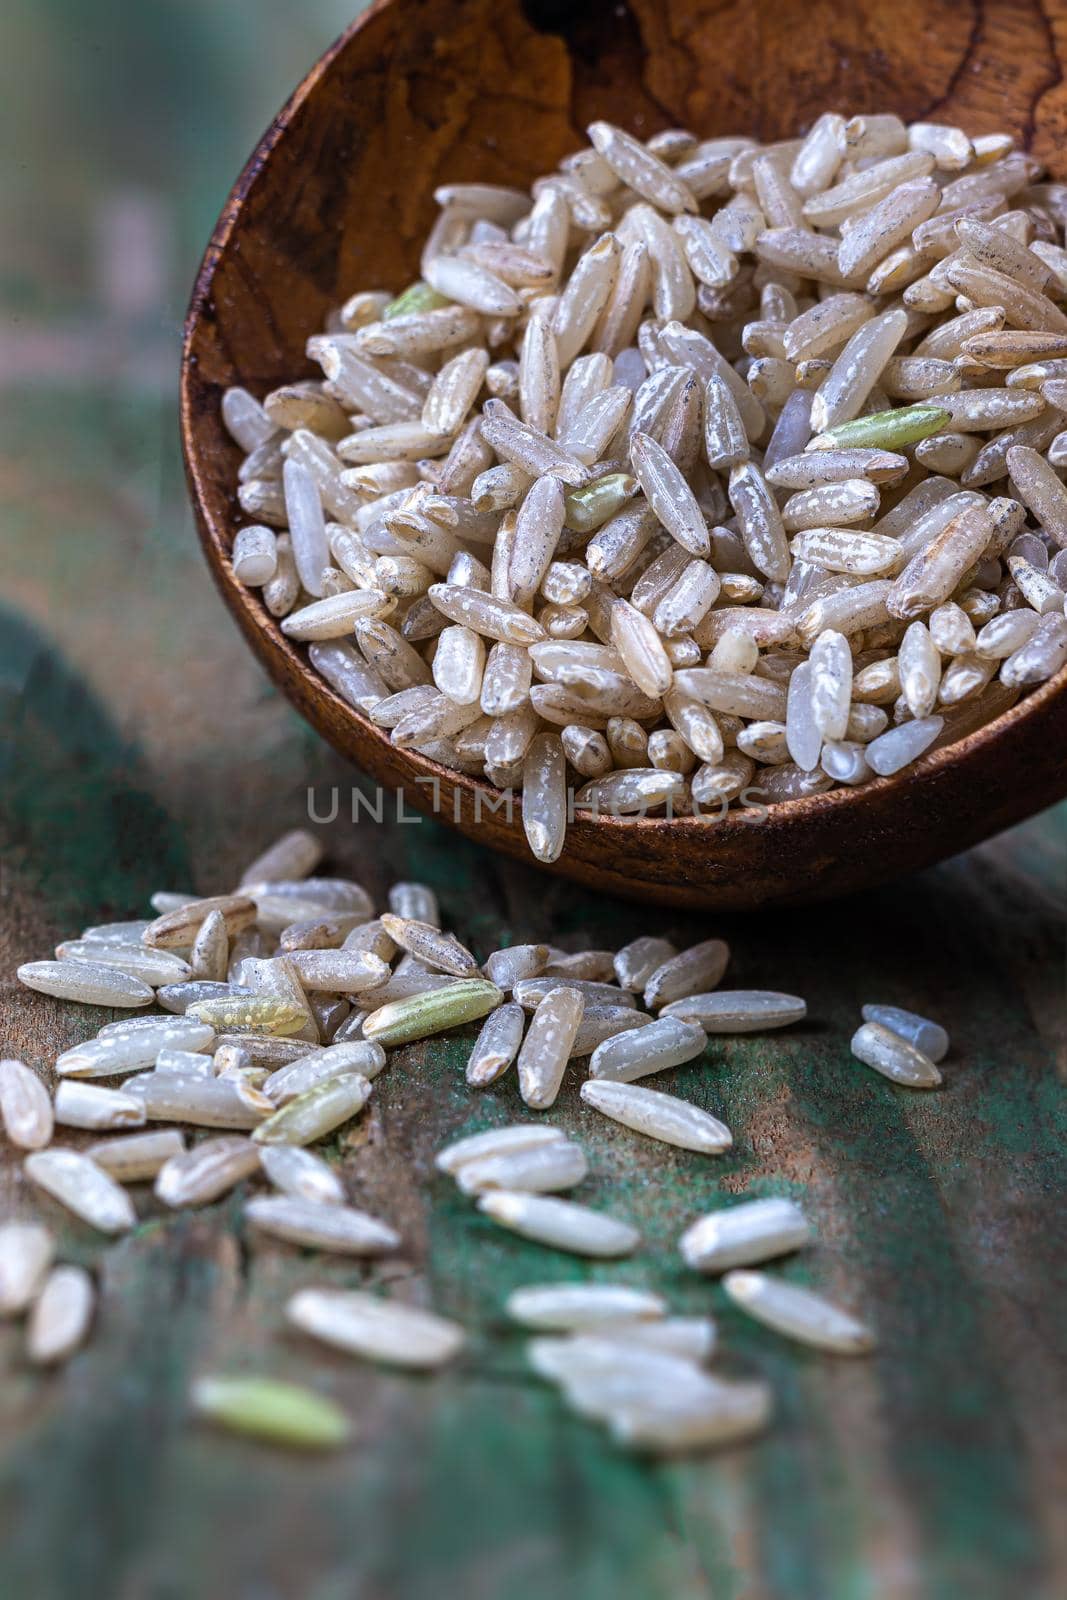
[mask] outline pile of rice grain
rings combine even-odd
[[[130,1189],[151,1181],[164,1212],[211,1204],[252,1180],[268,1185],[242,1208],[252,1238],[367,1260],[404,1248],[391,1223],[349,1204],[343,1172],[309,1147],[333,1139],[366,1112],[378,1078],[405,1044],[480,1020],[465,1079],[476,1092],[510,1075],[529,1111],[545,1113],[584,1058],[583,1104],[628,1132],[705,1157],[721,1157],[734,1142],[726,1124],[679,1094],[639,1083],[702,1057],[710,1037],[784,1028],[807,1016],[803,998],[771,991],[720,989],[731,959],[728,944],[714,937],[680,951],[665,937],[644,934],[617,951],[517,944],[494,950],[482,964],[442,925],[436,895],[425,883],[395,882],[380,916],[366,888],[350,879],[314,876],[323,850],[315,835],[295,829],[250,863],[234,891],[205,898],[163,891],[151,898],[156,917],[93,925],[16,973],[23,985],[57,998],[130,1012],[58,1056],[54,1099],[43,1076],[18,1059],[0,1059],[0,1129],[20,1152],[28,1185],[106,1237],[121,1236],[139,1224]],[[528,1286],[510,1297],[508,1313],[525,1326],[575,1335],[530,1343],[529,1362],[583,1415],[603,1421],[621,1442],[661,1452],[721,1444],[762,1430],[772,1411],[768,1384],[737,1384],[705,1370],[716,1341],[711,1318],[666,1318],[666,1303],[649,1291],[603,1284]],[[629,1220],[558,1195],[583,1186],[591,1171],[583,1147],[545,1119],[538,1118],[466,1135],[438,1152],[434,1165],[495,1224],[554,1251],[597,1260],[631,1255],[643,1242]],[[874,1335],[846,1309],[749,1268],[809,1244],[809,1221],[792,1199],[766,1198],[716,1210],[690,1223],[677,1242],[687,1267],[718,1276],[741,1308],[791,1337],[846,1355],[870,1349]],[[82,1266],[54,1265],[58,1239],[44,1222],[0,1220],[0,1319],[25,1316],[28,1359],[51,1366],[69,1359],[89,1335],[94,1312],[95,1280]],[[416,1368],[443,1365],[465,1348],[466,1330],[424,1308],[327,1283],[298,1291],[285,1308],[289,1325],[353,1356]],[[319,1395],[260,1376],[213,1375],[197,1380],[190,1398],[196,1412],[224,1426],[300,1447],[334,1448],[349,1437],[348,1419]],[[907,1089],[936,1089],[949,1035],[934,1021],[887,1004],[869,1004],[851,1044],[855,1059]]]
[[[398,745],[503,788],[519,788],[532,853],[549,862],[563,850],[569,801],[595,812],[684,815],[791,799],[893,773],[993,718],[1067,662],[1067,497],[1060,471],[1067,462],[1067,191],[1001,134],[971,139],[958,127],[825,113],[803,138],[770,145],[669,130],[644,143],[605,122],[590,125],[590,143],[524,192],[481,184],[448,184],[422,258],[422,279],[399,294],[356,292],[306,347],[323,379],[296,381],[258,401],[241,388],[224,395],[223,418],[243,451],[239,503],[255,523],[236,533],[232,564],[331,685]]]

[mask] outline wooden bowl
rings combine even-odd
[[[1025,9],[1010,0],[985,0],[980,28],[958,0],[704,0],[556,2],[547,0],[379,0],[315,66],[263,138],[227,201],[198,274],[187,322],[182,365],[181,424],[189,484],[207,562],[244,635],[278,685],[320,733],[377,781],[493,847],[530,860],[517,803],[509,822],[491,787],[394,747],[319,678],[265,610],[258,595],[234,581],[227,554],[242,517],[234,495],[239,454],[220,423],[220,393],[237,382],[260,394],[307,371],[304,343],[332,308],[357,288],[397,289],[416,276],[420,246],[434,214],[433,188],[448,179],[526,184],[578,144],[588,121],[606,117],[644,135],[681,123],[705,135],[740,131],[772,139],[803,129],[823,109],[894,110],[907,119],[958,120],[974,133],[1010,128],[1062,179],[1067,177],[1067,94],[1051,50],[1050,10],[1067,22],[1067,3]],[[893,778],[721,819],[577,819],[554,871],[616,894],[678,905],[737,908],[801,902],[859,889],[929,865],[1037,811],[1067,793],[1067,670],[983,729]]]

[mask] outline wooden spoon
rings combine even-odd
[[[1014,130],[1060,179],[1067,179],[1067,96],[1050,49],[1049,11],[1067,22],[1064,0],[1027,10],[1008,0],[986,0],[979,30],[968,8],[919,0],[737,0],[711,9],[683,0],[668,6],[637,0],[629,10],[607,0],[561,6],[537,0],[379,0],[314,67],[258,146],[222,211],[195,285],[182,355],[181,421],[188,479],[205,553],[226,602],[273,679],[319,732],[379,782],[491,846],[530,860],[517,799],[510,813],[492,787],[400,750],[329,688],[230,568],[229,549],[243,517],[234,495],[240,455],[220,423],[220,396],[237,382],[260,394],[311,370],[303,348],[330,310],[358,288],[397,289],[416,277],[420,246],[434,216],[433,188],[449,179],[525,185],[581,143],[587,122],[607,117],[643,135],[680,123],[706,136],[742,130],[766,139],[792,135],[825,109],[896,111],[905,118],[961,122],[972,132]],[[804,901],[868,887],[959,852],[1067,794],[1067,668],[992,723],[895,777],[757,810],[704,818],[575,820],[555,871],[613,893],[677,905],[735,908]]]

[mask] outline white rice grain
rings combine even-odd
[[[493,1083],[509,1068],[519,1052],[525,1024],[525,1015],[521,1006],[511,1003],[501,1006],[486,1018],[467,1064],[466,1079],[471,1086],[481,1088]]]
[[[337,1173],[321,1158],[307,1150],[293,1145],[276,1144],[262,1146],[259,1151],[259,1162],[263,1172],[273,1186],[287,1196],[318,1204],[335,1205],[343,1204],[346,1198],[344,1187]]]
[[[546,1110],[555,1102],[583,1013],[585,1001],[581,991],[568,987],[550,989],[538,1005],[517,1058],[517,1067],[522,1098],[533,1110]]]
[[[856,1058],[891,1080],[907,1087],[926,1089],[938,1087],[941,1083],[941,1075],[934,1063],[915,1045],[880,1022],[866,1020],[853,1036],[850,1049]]]
[[[722,1281],[724,1290],[737,1306],[759,1322],[799,1342],[837,1354],[854,1355],[867,1354],[874,1346],[873,1336],[862,1322],[812,1291],[756,1271],[740,1270],[726,1273]]]
[[[235,1136],[223,1136],[201,1142],[193,1148],[170,1157],[157,1174],[154,1189],[156,1196],[168,1206],[174,1208],[207,1204],[223,1195],[258,1169],[260,1162],[260,1149],[248,1139]]]
[[[101,1141],[88,1146],[84,1153],[103,1170],[119,1183],[137,1183],[154,1179],[160,1170],[172,1157],[182,1154],[185,1148],[183,1136],[178,1130],[168,1129],[155,1132],[139,1133]]]
[[[50,1230],[38,1222],[12,1222],[0,1224],[0,1319],[12,1318],[24,1312],[39,1292],[54,1258],[55,1240]]]
[[[572,1284],[530,1285],[511,1291],[505,1303],[505,1310],[513,1320],[526,1327],[550,1331],[569,1331],[590,1328],[602,1329],[617,1322],[625,1328],[643,1320],[653,1323],[666,1316],[667,1303],[657,1294],[623,1285],[579,1283]]]
[[[54,1122],[52,1104],[46,1087],[37,1074],[19,1060],[9,1058],[0,1060],[0,1120],[7,1138],[15,1145],[26,1150],[38,1150],[48,1145],[52,1137]]]
[[[91,1275],[81,1266],[61,1265],[52,1270],[32,1308],[27,1326],[26,1347],[29,1360],[37,1365],[55,1365],[70,1358],[86,1339],[92,1320],[95,1302],[95,1292]]]
[[[87,1156],[73,1150],[53,1147],[30,1154],[24,1162],[24,1170],[29,1180],[86,1223],[105,1234],[116,1234],[133,1228],[137,1219],[131,1202],[122,1188]]]
[[[18,967],[16,975],[21,983],[42,993],[82,1004],[124,1008],[136,1008],[150,1004],[154,996],[151,987],[139,979],[130,977],[113,967],[90,961],[59,960],[49,961],[26,962]]]
[[[360,1257],[370,1257],[393,1251],[399,1247],[400,1237],[389,1225],[363,1212],[341,1204],[326,1204],[286,1195],[258,1196],[248,1202],[245,1208],[246,1219],[256,1232],[290,1244]]]
[[[807,1013],[806,1001],[798,997],[773,991],[749,990],[719,991],[711,993],[691,995],[664,1007],[663,1017],[699,1026],[708,1034],[741,1033],[784,1027],[803,1019]]]
[[[647,1026],[609,1038],[595,1049],[590,1060],[590,1078],[611,1080],[626,1083],[680,1065],[701,1055],[708,1042],[703,1028],[692,1022],[668,1015]]]
[[[671,1145],[709,1155],[720,1154],[732,1145],[732,1135],[724,1124],[700,1108],[667,1094],[617,1080],[591,1077],[582,1087],[581,1099],[606,1116],[637,1132]]]
[[[949,1048],[949,1036],[943,1027],[922,1015],[895,1006],[880,1003],[863,1005],[862,1010],[864,1021],[879,1024],[902,1038],[936,1063],[942,1060]]]
[[[297,1292],[286,1305],[286,1320],[295,1328],[343,1352],[392,1365],[414,1369],[433,1369],[453,1360],[466,1341],[465,1331],[457,1324],[425,1310],[362,1291],[308,1288]]]
[[[598,1258],[610,1258],[631,1254],[641,1240],[637,1229],[617,1219],[570,1202],[543,1196],[494,1189],[480,1197],[477,1207],[492,1220],[534,1242],[574,1254]]]
[[[464,1161],[456,1174],[457,1185],[464,1194],[474,1195],[500,1189],[530,1193],[547,1193],[571,1188],[582,1182],[588,1172],[588,1163],[580,1146],[560,1137],[538,1146],[486,1155],[478,1159]]]
[[[66,1126],[97,1131],[139,1127],[145,1122],[145,1109],[143,1101],[139,1097],[67,1077],[58,1086],[54,1104],[55,1122]]]
[[[801,1248],[810,1241],[810,1229],[804,1214],[796,1203],[788,1199],[770,1198],[749,1201],[710,1213],[689,1226],[679,1240],[679,1247],[686,1265],[705,1273],[720,1273],[729,1268],[757,1263]]]

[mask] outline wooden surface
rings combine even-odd
[[[578,144],[591,113],[646,133],[680,123],[707,135],[753,129],[771,137],[794,133],[829,104],[963,120],[972,132],[1009,128],[1039,153],[1057,177],[1067,177],[1067,111],[1050,42],[1024,7],[991,4],[977,33],[966,10],[923,7],[912,28],[894,0],[837,8],[787,0],[707,10],[693,3],[635,7],[620,30],[600,3],[584,4],[560,18],[552,7],[506,0],[388,0],[372,9],[309,75],[250,159],[219,219],[193,294],[183,357],[181,415],[188,474],[206,557],[237,623],[276,683],[332,745],[390,788],[490,846],[530,861],[518,799],[394,745],[309,667],[305,648],[286,639],[259,596],[235,581],[228,556],[235,533],[247,520],[235,495],[240,454],[221,424],[220,398],[236,382],[260,394],[313,369],[303,353],[307,337],[355,288],[400,288],[417,275],[420,245],[435,211],[433,191],[443,179],[528,183]],[[775,806],[767,817],[758,806],[685,818],[575,818],[554,871],[611,894],[718,911],[801,903],[888,882],[970,846],[1067,794],[1067,672],[981,729],[891,778]],[[733,92],[711,102],[698,86],[717,75],[723,58],[732,59]],[[847,98],[825,81],[828,64],[849,70]],[[434,95],[424,94],[427,40],[434,40]]]
[[[268,686],[211,588],[185,507],[174,418],[175,329],[185,275],[240,153],[322,41],[293,33],[266,53],[264,104],[220,110],[219,89],[248,71],[248,50],[177,10],[154,37],[135,9],[113,7],[102,38],[62,75],[62,147],[93,184],[116,172],[157,183],[176,237],[173,282],[137,320],[110,279],[83,279],[93,219],[68,205],[69,166],[38,174],[56,209],[42,236],[20,230],[5,288],[18,306],[19,392],[6,391],[0,649],[0,1048],[42,1068],[107,1018],[15,989],[12,969],[90,921],[139,913],[155,887],[225,888],[262,843],[341,791],[342,816],[328,828],[334,863],[380,892],[400,872],[434,882],[451,923],[482,954],[504,938],[613,945],[646,930],[732,940],[736,983],[794,988],[810,1000],[811,1022],[787,1035],[723,1041],[663,1082],[727,1120],[737,1141],[729,1158],[707,1162],[598,1125],[570,1082],[552,1117],[586,1144],[593,1173],[581,1192],[641,1224],[646,1246],[617,1275],[661,1287],[680,1310],[718,1315],[730,1370],[766,1374],[779,1399],[776,1425],[761,1443],[704,1461],[650,1467],[619,1455],[530,1376],[499,1312],[504,1293],[523,1281],[580,1277],[580,1266],[490,1229],[430,1166],[445,1138],[515,1116],[520,1104],[509,1080],[474,1098],[461,1080],[468,1037],[400,1051],[377,1084],[371,1116],[331,1148],[356,1198],[399,1223],[406,1245],[400,1261],[367,1274],[466,1322],[475,1332],[469,1357],[438,1379],[400,1378],[320,1353],[280,1329],[285,1294],[305,1282],[362,1282],[359,1270],[247,1242],[238,1199],[167,1220],[141,1197],[142,1226],[115,1246],[60,1218],[65,1254],[99,1270],[103,1302],[92,1342],[64,1374],[43,1379],[26,1369],[16,1328],[0,1326],[0,1593],[37,1599],[290,1600],[1058,1600],[1066,1592],[1063,1175],[1065,813],[1061,808],[941,868],[852,902],[752,919],[655,913],[589,894],[483,851],[430,822],[347,823],[353,774]],[[683,1271],[672,1246],[685,1221],[723,1197],[794,1193],[812,1213],[819,1243],[782,1270],[841,1295],[875,1323],[882,1346],[869,1362],[836,1362],[793,1348],[730,1312],[716,1286]],[[185,1416],[187,1382],[203,1370],[254,1370],[318,1384],[353,1412],[361,1439],[341,1458],[305,1462],[202,1431]],[[851,1062],[846,1045],[861,1002],[877,998],[930,1011],[953,1032],[943,1092],[909,1096]],[[133,138],[121,96],[88,92],[117,63],[162,75],[143,139]],[[5,1159],[3,1214],[45,1213]],[[975,12],[976,37],[1005,21],[1043,38],[1036,10]],[[33,127],[37,96],[28,75],[12,103]],[[93,146],[100,116],[112,119],[107,149]],[[970,93],[995,96],[986,79],[964,75]]]

